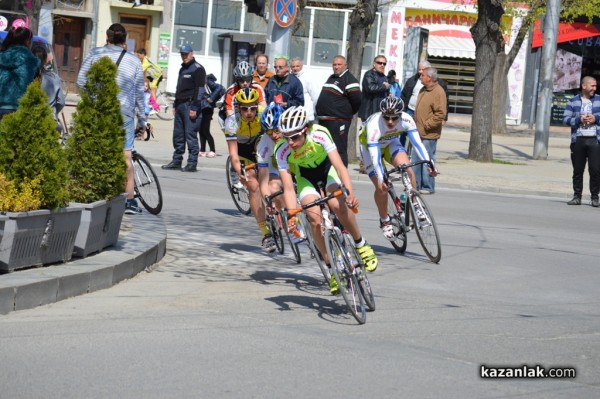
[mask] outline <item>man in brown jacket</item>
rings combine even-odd
[[[415,114],[414,119],[422,141],[432,159],[435,163],[437,141],[441,135],[442,126],[446,116],[447,108],[447,101],[445,92],[438,82],[437,70],[432,67],[427,67],[421,75],[420,79],[424,86],[419,93],[415,108]],[[417,189],[423,194],[433,194],[435,191],[435,178],[429,175],[426,163],[414,168],[417,185]],[[419,160],[418,155],[413,153],[411,159],[412,162]]]

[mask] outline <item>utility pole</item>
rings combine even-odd
[[[542,51],[542,56],[540,72],[540,84],[539,101],[536,118],[536,125],[534,142],[533,159],[538,160],[547,159],[548,155],[549,127],[551,116],[551,109],[553,89],[553,74],[555,63],[560,7],[560,0],[547,0],[547,12],[544,21],[544,39]]]

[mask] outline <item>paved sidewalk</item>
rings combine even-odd
[[[557,197],[566,200],[571,197],[571,166],[569,148],[569,129],[565,127],[551,127],[547,161],[532,161],[533,143],[533,132],[523,127],[508,127],[509,134],[493,137],[493,147],[494,163],[478,163],[467,159],[470,136],[470,116],[451,115],[437,147],[437,165],[441,174],[436,178],[437,189],[441,191],[448,188]],[[138,273],[161,259],[166,251],[166,228],[161,217],[145,213],[140,216],[129,217],[125,215],[118,244],[114,247],[84,259],[74,260],[65,264],[29,270],[18,271],[0,276],[0,314],[38,306],[111,286]],[[136,141],[136,149],[157,166],[170,162],[172,154],[172,134],[173,122],[151,117],[150,122],[154,127],[154,138],[147,142]],[[205,168],[224,170],[227,154],[227,143],[214,117],[211,127],[218,156],[214,158],[198,158],[199,174]],[[358,173],[358,167],[355,163],[349,169],[354,180],[368,180],[367,176]],[[68,121],[75,107],[66,107],[66,117]]]

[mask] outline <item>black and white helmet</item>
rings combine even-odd
[[[404,105],[402,99],[393,96],[389,96],[385,98],[380,102],[380,108],[381,112],[385,115],[397,115],[397,116],[401,115]]]
[[[306,110],[303,106],[293,106],[284,111],[281,115],[279,119],[278,128],[281,133],[285,135],[288,133],[291,133],[299,131],[307,125],[308,121]]]
[[[247,62],[245,61],[240,61],[236,66],[233,71],[233,74],[236,79],[247,78],[251,78],[253,74],[253,69],[251,65]]]

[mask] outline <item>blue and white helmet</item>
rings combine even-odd
[[[264,110],[261,116],[261,124],[264,130],[272,130],[277,128],[281,114],[284,112],[284,108],[275,102],[271,102]]]

